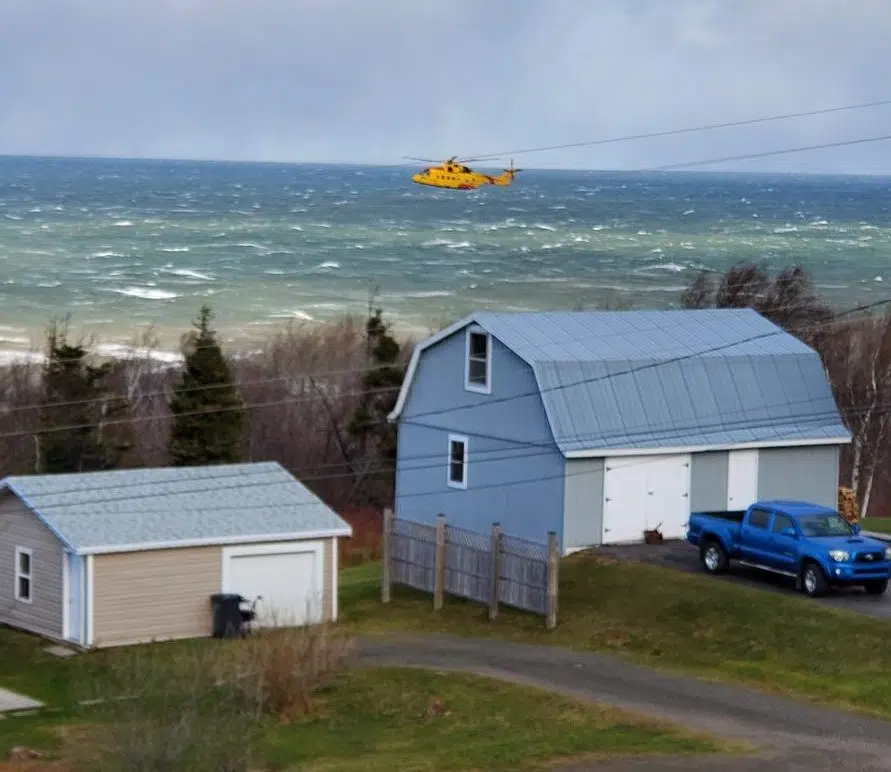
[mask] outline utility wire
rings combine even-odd
[[[291,383],[318,380],[334,376],[360,374],[393,368],[398,369],[402,364],[371,364],[364,366],[342,369],[300,373],[257,379],[244,380],[234,379],[229,383],[212,384],[181,388],[172,384],[167,389],[136,393],[136,399],[145,399],[153,397],[169,397],[174,394],[228,388],[232,386],[240,389],[249,386],[274,384],[280,382]],[[90,398],[53,402],[41,402],[7,406],[0,409],[0,416],[18,412],[69,406],[86,405],[126,399],[124,394],[109,394]],[[348,396],[355,396],[359,391],[340,394],[325,394],[325,398],[334,400]],[[605,332],[599,335],[600,339],[623,337],[625,332]],[[797,307],[795,303],[784,303],[773,307],[774,310],[791,310]],[[820,323],[824,326],[830,326],[835,323],[834,319]],[[73,362],[82,361],[78,358],[72,358]],[[118,361],[122,364],[127,363],[125,359]],[[308,400],[317,399],[322,397],[316,397]]]
[[[495,397],[486,400],[485,405],[489,406],[546,393],[577,387],[657,368],[735,347],[747,343],[787,334],[796,327],[791,327],[787,329],[778,327],[776,330],[745,337],[729,342],[668,358],[628,368],[624,370],[586,378],[502,397]],[[838,317],[855,314],[885,305],[891,302],[891,296],[883,299],[851,308],[836,314],[834,318],[826,323],[827,326],[837,323]],[[473,409],[476,405],[466,405],[419,412],[411,414],[412,419]],[[813,328],[823,326],[820,322],[802,325]]]
[[[667,359],[636,366],[624,370],[539,389],[501,397],[494,397],[485,401],[487,406],[539,395],[553,391],[558,391],[611,379],[641,371],[661,367],[734,347],[742,344],[789,333],[785,328],[777,329]],[[158,415],[121,417],[100,422],[90,422],[0,433],[0,439],[53,433],[77,429],[86,429],[100,426],[109,426],[157,420]],[[249,405],[250,409],[262,408],[316,401],[320,397],[314,396],[307,398],[290,398]],[[238,405],[183,412],[181,416],[208,415],[244,410],[248,405]],[[836,317],[822,324],[831,325],[836,323],[839,316],[861,312],[891,302],[891,297],[856,307],[839,313]],[[435,415],[473,409],[474,405],[459,407],[450,407],[414,413],[409,420]],[[400,390],[404,387],[383,387],[374,393],[386,393]],[[343,393],[342,396],[360,396],[373,392],[361,391]],[[814,323],[811,327],[821,326],[821,323]]]
[[[733,121],[701,125],[679,129],[645,133],[541,147],[525,148],[503,151],[498,153],[476,154],[471,155],[474,160],[483,160],[496,159],[502,156],[517,155],[561,149],[566,149],[639,140],[733,127],[804,117],[883,106],[891,104],[891,99],[887,99],[842,106]]]
[[[891,140],[891,134],[850,140],[843,140],[813,145],[790,148],[747,154],[702,160],[676,163],[636,170],[641,172],[652,171],[662,171],[715,164],[731,161],[748,160],[773,156],[803,152],[814,150],[863,144]]]
[[[163,494],[155,487],[159,481],[149,479],[142,483],[132,482],[92,486],[85,490],[82,484],[76,488],[54,491],[33,496],[35,508],[49,510],[53,507],[64,506],[87,507],[99,504],[127,503],[145,499],[156,499]],[[197,479],[189,482],[204,483],[173,495],[191,495],[221,491],[253,490],[282,484],[282,480],[264,481],[244,481],[245,472],[224,472],[208,478]],[[536,482],[562,479],[588,474],[600,474],[600,470],[582,469],[576,471],[565,469],[554,475],[526,476],[519,480],[505,481],[473,486],[472,490],[478,490],[519,486]],[[108,497],[92,497],[69,504],[64,503],[65,496],[117,489],[131,490],[146,487],[152,488],[144,493],[134,493]],[[546,452],[540,450],[525,454],[514,453],[483,459],[484,463],[490,461],[507,461],[555,455],[556,448],[552,447]],[[444,486],[433,489],[399,494],[399,499],[450,493],[467,493],[466,489]],[[190,508],[191,512],[196,513],[245,509],[243,504]],[[300,478],[301,483],[339,479],[352,476],[351,472],[305,477]],[[442,460],[442,454],[438,454],[440,460],[434,465],[408,468],[413,471],[436,468],[447,469],[449,463]],[[317,501],[289,503],[285,506],[296,508],[319,505]],[[391,466],[368,470],[368,475],[394,471]],[[646,459],[632,457],[626,460],[629,466],[646,463]],[[136,513],[141,515],[165,512],[168,510],[149,510],[140,508]],[[233,485],[221,485],[220,480],[242,478]],[[880,412],[891,412],[891,403],[881,407]],[[472,459],[482,451],[473,451],[467,458]],[[875,405],[858,408],[863,410],[876,409]],[[30,512],[30,507],[22,506],[20,512]],[[41,503],[42,498],[54,500],[49,503]],[[609,455],[609,449],[604,449],[604,455]]]

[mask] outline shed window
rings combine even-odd
[[[448,483],[451,487],[466,488],[467,480],[467,438],[453,435],[449,435],[449,462]]]
[[[467,339],[466,388],[485,393],[490,393],[490,376],[491,370],[490,347],[490,338],[487,333],[476,330],[469,330]]]
[[[32,586],[33,558],[31,550],[23,547],[16,547],[15,552],[15,599],[22,602],[30,603],[32,599]]]

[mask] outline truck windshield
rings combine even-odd
[[[853,534],[852,526],[840,514],[828,514],[826,515],[819,515],[799,516],[799,523],[804,535],[810,537],[825,537],[848,536]]]

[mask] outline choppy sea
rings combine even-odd
[[[663,172],[525,171],[513,186],[460,192],[422,188],[410,182],[412,168],[0,157],[0,359],[39,345],[49,319],[70,313],[72,326],[94,333],[107,347],[128,342],[153,323],[171,350],[203,302],[210,303],[226,341],[246,346],[288,320],[329,320],[348,312],[365,313],[371,289],[397,329],[427,332],[474,309],[558,309],[621,302],[638,307],[669,307],[699,269],[723,270],[740,259],[755,259],[777,269],[794,262],[806,265],[826,299],[840,308],[883,298],[891,281],[891,178]]]

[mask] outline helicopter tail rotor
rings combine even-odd
[[[524,171],[523,169],[515,167],[513,157],[510,160],[510,166],[503,170],[506,172],[512,175],[512,176],[519,172]]]

